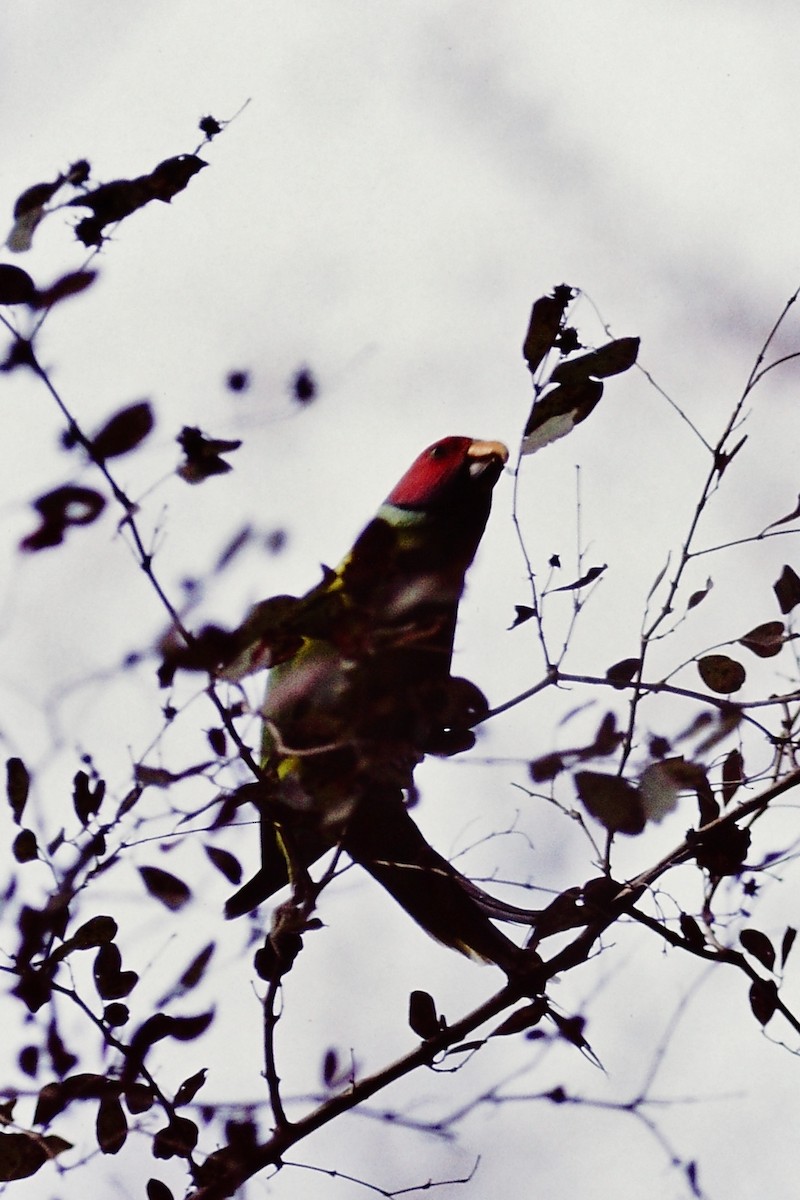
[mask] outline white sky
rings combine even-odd
[[[289,529],[290,551],[275,560],[251,555],[210,595],[203,615],[233,622],[261,595],[309,587],[321,561],[335,562],[406,464],[433,438],[457,432],[518,442],[531,390],[519,351],[531,300],[562,281],[585,288],[617,335],[641,335],[641,362],[711,438],[717,433],[776,314],[800,280],[797,239],[800,12],[790,2],[423,2],[204,0],[6,0],[0,18],[0,214],[24,188],[87,156],[98,180],[146,173],[165,157],[195,149],[199,116],[226,117],[251,104],[202,155],[210,164],[168,208],[153,204],[123,224],[102,258],[99,284],[51,316],[40,354],[88,430],[121,405],[148,395],[160,417],[150,450],[119,463],[121,482],[138,496],[160,480],[144,511],[159,534],[159,567],[168,583],[204,573],[231,532],[246,522]],[[60,426],[44,395],[20,374],[3,378],[7,462],[0,489],[6,585],[0,610],[0,728],[9,749],[68,779],[75,760],[51,760],[40,703],[57,688],[71,689],[53,716],[66,748],[92,749],[116,785],[159,727],[160,699],[145,676],[125,694],[92,679],[161,630],[161,616],[107,517],[94,530],[76,531],[65,550],[19,562],[13,547],[30,528],[29,500],[70,476],[71,466],[53,452]],[[703,458],[673,413],[634,372],[610,384],[601,407],[574,436],[524,464],[522,522],[538,568],[575,545],[575,462],[582,463],[583,529],[591,561],[609,562],[610,576],[591,607],[576,662],[595,672],[634,652],[642,599],[691,510]],[[485,1155],[475,1181],[437,1193],[471,1200],[528,1185],[540,1196],[666,1200],[682,1193],[656,1148],[618,1117],[523,1108],[473,1120],[457,1153],[370,1129],[345,1167],[390,1188],[468,1172],[476,1152]],[[709,1196],[781,1195],[780,1175],[790,1170],[778,1103],[793,1080],[790,1060],[759,1038],[740,981],[705,988],[684,1019],[666,1094],[744,1097],[663,1117],[681,1154],[699,1157]],[[503,631],[526,592],[508,521],[511,483],[505,480],[465,605],[457,665],[499,702],[537,677],[536,647]],[[761,392],[748,451],[710,520],[709,540],[764,526],[795,504],[797,431],[791,371]],[[605,988],[603,970],[564,988],[564,1007],[592,1013],[590,1039],[621,1089],[651,1051],[686,985],[653,950],[639,949],[627,980],[657,979],[651,996]],[[688,652],[772,618],[770,586],[789,550],[781,546],[738,563],[699,563],[695,585],[713,573],[716,586],[681,646]],[[194,490],[167,476],[175,461],[174,435],[183,423],[246,440],[231,475]],[[553,712],[524,708],[493,732],[484,749],[523,759],[551,748]],[[453,1005],[494,982],[416,940],[412,950]],[[44,283],[81,260],[66,230],[53,219],[22,264]],[[558,850],[564,823],[537,828],[537,848],[550,885],[573,884],[574,846]],[[423,817],[444,850],[473,840],[454,799]],[[363,990],[374,985],[334,918],[316,962],[346,963]],[[286,381],[305,362],[320,380],[320,400],[304,414],[289,415]],[[342,1045],[362,1037],[376,1066],[390,1035],[355,1025],[346,1000],[335,1001]],[[283,1174],[271,1192],[349,1198],[358,1188]],[[499,798],[496,827],[513,818],[524,769],[488,776]],[[560,1065],[586,1090],[604,1095],[605,1081],[565,1056]],[[251,370],[253,389],[238,399],[225,392],[224,377],[233,366]],[[429,1082],[446,1111],[461,1099],[459,1075]],[[337,1135],[316,1142],[309,1159],[336,1167]],[[258,1023],[241,958],[243,999],[233,1021]],[[449,764],[430,773],[451,788],[476,774]],[[604,337],[586,303],[575,314],[588,337]],[[751,1143],[752,1123],[774,1101],[776,1115]],[[513,1064],[515,1048],[500,1047],[487,1074]],[[773,1072],[759,1093],[747,1093],[754,1072]],[[299,995],[297,1031],[315,1021]],[[395,992],[418,985],[416,960]],[[679,815],[666,844],[679,838],[688,819]],[[219,1078],[218,1093],[233,1094],[238,1081]],[[565,1080],[533,1076],[532,1091]],[[408,1042],[397,1018],[397,1053]],[[481,813],[482,792],[464,810]]]

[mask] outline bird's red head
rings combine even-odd
[[[420,454],[389,495],[385,503],[407,509],[423,509],[447,502],[464,488],[470,490],[477,485],[491,491],[508,459],[508,450],[502,443],[495,441],[483,441],[461,436],[449,436],[433,444]]]

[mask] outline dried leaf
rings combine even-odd
[[[759,1024],[765,1026],[774,1014],[778,1003],[778,993],[775,981],[758,979],[752,982],[749,992],[749,999],[752,1012]]]
[[[704,949],[706,942],[705,937],[696,919],[688,914],[681,913],[679,919],[680,928],[684,938],[689,947],[697,951]]]
[[[175,1096],[174,1102],[175,1106],[178,1106],[190,1103],[206,1081],[207,1072],[207,1068],[201,1068],[200,1070],[185,1080],[181,1083]]]
[[[508,1036],[523,1032],[537,1025],[546,1014],[548,1010],[548,1006],[544,997],[538,997],[533,1002],[513,1011],[497,1028],[493,1030],[490,1036]]]
[[[212,941],[206,945],[193,959],[181,976],[179,983],[182,993],[192,989],[200,983],[205,974],[206,970],[215,950],[215,945]]]
[[[150,1110],[155,1102],[155,1095],[151,1085],[139,1082],[132,1082],[126,1088],[124,1094],[125,1103],[131,1115],[139,1115]]]
[[[191,890],[184,882],[169,872],[157,867],[139,867],[139,873],[148,892],[166,907],[172,911],[179,911],[191,898]]]
[[[735,825],[718,827],[707,833],[697,836],[690,831],[686,838],[690,843],[694,843],[694,856],[699,866],[708,872],[712,879],[719,879],[728,875],[738,875],[742,869],[750,844],[750,832]]]
[[[409,1024],[412,1030],[416,1035],[424,1040],[435,1036],[440,1032],[441,1027],[434,1000],[429,993],[419,990],[415,990],[410,993],[409,1004]]]
[[[105,506],[105,500],[99,493],[91,489],[74,485],[64,485],[34,500],[34,507],[41,517],[41,526],[22,541],[19,547],[25,551],[35,551],[61,544],[68,527],[75,525],[87,525],[95,521]]]
[[[563,284],[554,288],[552,295],[541,297],[534,302],[531,313],[523,345],[522,351],[530,372],[534,374],[548,353],[555,346],[567,308],[572,298],[573,289]]]
[[[82,270],[67,273],[54,281],[48,288],[38,291],[30,302],[33,309],[48,309],[67,298],[80,294],[88,288],[93,283],[97,276],[97,272],[92,270]]]
[[[110,1095],[102,1098],[99,1105],[96,1121],[96,1133],[98,1146],[102,1153],[112,1155],[118,1153],[125,1143],[128,1131],[127,1120],[118,1096]]]
[[[513,629],[533,618],[536,614],[536,609],[532,607],[523,605],[515,605],[516,616],[508,630]]]
[[[785,965],[794,943],[797,935],[797,929],[790,926],[787,926],[782,939],[781,948],[781,968],[785,967]]]
[[[784,623],[780,621],[770,621],[756,627],[738,639],[739,643],[761,658],[773,657],[780,653],[783,646],[786,629]]]
[[[796,506],[792,512],[766,526],[764,532],[770,529],[793,521],[800,517],[800,495],[798,495],[798,501]]]
[[[722,777],[723,785],[722,792],[724,805],[729,804],[735,793],[744,781],[743,770],[743,757],[738,748],[734,748],[727,755],[722,768]]]
[[[706,686],[715,693],[727,695],[739,690],[745,682],[746,676],[745,668],[737,661],[726,655],[718,654],[712,654],[702,657],[697,663],[699,673]]]
[[[601,379],[625,372],[635,364],[641,340],[635,337],[629,337],[614,340],[581,356],[560,362],[550,375],[553,382],[575,382],[591,378]]]
[[[687,606],[687,612],[694,608],[704,600],[713,587],[713,581],[709,577],[704,588],[694,592],[690,597]]]
[[[177,470],[178,475],[190,484],[197,484],[213,476],[227,473],[232,469],[231,465],[222,458],[222,454],[233,452],[241,446],[241,440],[228,440],[209,438],[196,427],[184,427],[176,439],[184,452],[185,460]]]
[[[337,1053],[332,1047],[326,1050],[323,1058],[322,1073],[322,1077],[324,1085],[329,1088],[333,1086],[335,1080],[336,1080],[339,1068],[339,1061]]]
[[[772,971],[776,960],[775,950],[769,938],[761,931],[751,928],[741,930],[739,937],[740,942],[744,949],[755,958],[768,970]]]
[[[556,385],[551,389],[546,390],[542,397],[536,401],[529,415],[524,432],[521,450],[523,455],[530,454],[570,433],[576,425],[585,420],[597,405],[603,393],[603,385],[600,381],[589,379]]]
[[[192,1016],[176,1017],[169,1018],[170,1024],[168,1035],[180,1041],[191,1041],[202,1035],[210,1025],[213,1019],[213,1010]]]
[[[9,1132],[0,1132],[0,1181],[5,1182],[28,1178],[37,1172],[44,1164],[71,1147],[71,1143],[54,1135],[38,1135],[31,1133]]]
[[[136,764],[134,771],[136,782],[142,786],[148,786],[166,789],[176,783],[203,773],[213,764],[206,761],[191,766],[180,772],[172,772],[165,768],[152,767],[145,764]]]
[[[243,873],[241,863],[233,854],[223,849],[207,845],[204,845],[205,854],[230,884],[237,885],[241,882]]]
[[[101,945],[95,958],[93,968],[95,986],[102,1000],[118,1000],[128,996],[138,981],[138,975],[133,971],[122,971],[121,966],[121,954],[115,943],[109,942]]]
[[[606,674],[606,678],[615,688],[619,689],[623,688],[634,679],[641,665],[641,658],[629,658],[617,662],[607,669]]]
[[[120,456],[130,452],[146,438],[154,426],[154,419],[151,405],[146,401],[141,401],[119,411],[110,418],[92,440],[92,452],[95,460],[101,462],[109,458]]]
[[[551,589],[549,589],[549,593],[554,593],[578,589],[587,586],[600,576],[607,568],[607,563],[600,566],[595,566],[591,568],[582,576],[578,579],[566,585]]]
[[[0,305],[28,304],[36,297],[36,287],[32,278],[27,272],[15,266],[8,264],[0,264]]]
[[[197,1143],[199,1132],[195,1123],[187,1118],[177,1116],[172,1118],[167,1126],[157,1131],[153,1138],[152,1149],[153,1156],[158,1159],[168,1159],[174,1157],[186,1158],[191,1154]]]
[[[789,566],[785,565],[779,578],[773,586],[782,613],[787,615],[800,601],[800,579],[794,570]]]
[[[19,825],[28,798],[30,782],[30,776],[22,760],[16,756],[8,759],[6,764],[7,774],[7,796],[12,812],[14,822]]]
[[[601,721],[593,743],[582,752],[581,757],[603,757],[614,753],[624,739],[624,734],[617,730],[616,716],[613,710],[605,713]]]
[[[147,1200],[174,1200],[173,1194],[169,1187],[160,1180],[151,1177],[147,1182],[146,1187],[146,1194]]]
[[[75,774],[73,785],[73,805],[76,813],[83,826],[87,825],[92,816],[97,814],[105,794],[106,786],[104,780],[97,780],[93,788],[88,775],[84,771],[80,771]]]
[[[214,753],[221,757],[225,757],[227,750],[227,739],[225,730],[220,727],[214,727],[206,731],[206,736],[210,746]]]
[[[676,808],[680,794],[694,785],[695,768],[681,757],[675,757],[649,764],[645,769],[639,781],[639,792],[645,819],[659,823],[665,816]]]
[[[641,833],[645,826],[645,817],[641,798],[636,788],[618,776],[592,772],[578,772],[575,776],[575,783],[579,797],[589,813],[611,833],[621,832],[632,836]]]
[[[76,236],[87,247],[102,245],[106,225],[118,222],[152,201],[159,200],[166,203],[187,186],[191,178],[208,164],[194,155],[182,154],[163,161],[148,175],[112,181],[86,191],[69,202],[71,206],[90,208],[93,215],[82,220],[75,229]]]
[[[531,778],[534,782],[544,782],[554,778],[566,768],[562,755],[556,752],[552,752],[533,761],[529,765],[529,771]]]
[[[27,188],[19,195],[14,204],[13,213],[15,219],[31,211],[42,207],[46,205],[65,180],[60,174],[54,182],[43,182],[32,185]]]
[[[671,558],[671,554],[670,552],[662,569],[658,572],[650,589],[647,594],[646,600],[649,602],[664,578],[669,567]]]

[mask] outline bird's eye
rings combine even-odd
[[[430,451],[430,457],[435,460],[442,459],[448,455],[448,447],[444,444],[440,443],[432,447]]]

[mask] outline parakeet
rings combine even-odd
[[[309,865],[331,847],[339,846],[384,886],[421,927],[438,940],[478,959],[494,962],[512,976],[518,970],[523,952],[493,925],[490,918],[531,924],[536,914],[498,901],[465,878],[427,843],[408,811],[406,797],[413,786],[413,770],[426,754],[450,754],[474,744],[470,727],[488,708],[477,687],[450,674],[457,611],[466,572],[475,555],[489,515],[492,493],[509,455],[503,444],[451,435],[426,448],[402,477],[336,570],[324,569],[323,580],[303,598],[280,596],[256,605],[236,635],[237,655],[219,674],[234,679],[266,666],[271,667],[264,704],[263,778],[258,801],[262,832],[262,868],[226,904],[228,917],[246,913],[288,883],[298,864]]]

